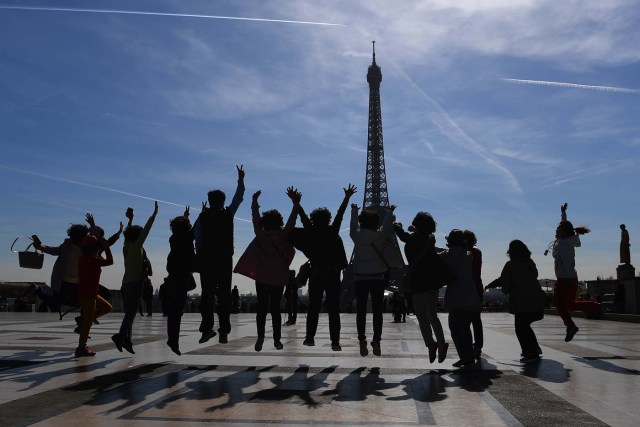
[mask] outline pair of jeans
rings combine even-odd
[[[443,329],[440,321],[437,315],[437,307],[439,290],[429,290],[429,291],[417,293],[412,295],[413,308],[418,321],[421,333],[426,346],[430,347],[436,344],[444,344],[445,340]],[[436,338],[434,342],[432,331]]]
[[[82,348],[86,347],[89,333],[94,319],[97,319],[112,311],[112,305],[99,295],[94,298],[79,298],[79,302],[82,310],[82,317],[80,327],[79,347]]]
[[[316,334],[322,303],[323,294],[326,294],[325,306],[329,316],[329,321],[330,339],[332,343],[339,344],[341,327],[339,310],[340,294],[340,274],[336,267],[312,268],[309,280],[309,307],[307,316],[306,335],[306,339],[313,339]]]
[[[267,313],[270,311],[271,315],[274,341],[280,341],[281,337],[281,319],[280,304],[284,291],[284,286],[274,286],[255,281],[257,297],[257,307],[256,322],[258,338],[264,338],[265,334],[265,328]]]
[[[132,326],[137,313],[137,311],[141,295],[143,282],[141,281],[134,282],[123,283],[121,289],[123,301],[123,309],[125,314],[120,328],[119,335],[123,342],[132,343]]]
[[[369,294],[371,296],[373,319],[373,342],[380,342],[381,338],[383,321],[383,310],[384,290],[388,282],[383,279],[375,279],[373,280],[363,280],[355,282],[356,307],[356,318],[358,338],[359,341],[366,341],[366,336],[365,332],[366,326],[367,304]]]
[[[520,344],[523,355],[537,354],[539,345],[535,334],[530,324],[543,318],[543,312],[539,313],[515,313],[515,330],[517,338]]]
[[[473,340],[471,332],[471,326],[473,319],[477,312],[467,311],[450,311],[448,319],[449,327],[453,341],[460,359],[463,360],[469,360],[474,358],[474,353]]]
[[[221,258],[215,259],[203,266],[200,275],[201,286],[202,290],[200,310],[202,320],[199,329],[201,333],[209,332],[213,330],[214,324],[214,309],[217,297],[218,306],[217,310],[219,325],[218,331],[222,334],[228,334],[231,330],[230,320],[231,304],[231,294],[232,278],[233,260],[231,255],[225,256]]]
[[[188,277],[177,278],[169,277],[165,283],[170,283],[165,291],[166,292],[167,306],[167,328],[168,342],[174,344],[178,344],[181,324],[181,318],[183,314],[185,305],[187,298],[187,291],[185,291],[186,286],[185,282],[192,279]]]
[[[570,311],[573,310],[575,301],[578,284],[577,278],[558,278],[554,287],[554,304],[558,313],[562,319],[566,328],[575,328],[575,324],[571,318]]]

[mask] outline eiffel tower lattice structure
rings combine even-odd
[[[380,93],[380,87],[382,80],[381,68],[376,64],[375,49],[375,41],[373,41],[373,57],[372,64],[368,67],[367,80],[369,87],[369,106],[368,129],[367,162],[363,209],[370,209],[378,211],[382,222],[387,210],[390,206],[387,185],[384,155]],[[388,289],[392,291],[397,290],[401,287],[402,280],[404,273],[403,269],[392,269],[390,273]],[[400,251],[395,233],[388,240],[388,244],[395,246],[395,250]]]

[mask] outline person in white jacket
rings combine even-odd
[[[361,356],[367,356],[368,352],[365,332],[368,296],[371,295],[373,318],[373,338],[371,344],[374,355],[381,356],[381,350],[380,345],[383,321],[383,310],[384,290],[388,283],[388,275],[389,265],[384,256],[384,242],[392,236],[395,217],[393,213],[394,206],[389,207],[386,211],[382,227],[379,229],[380,217],[377,211],[369,209],[363,209],[360,213],[357,204],[351,204],[350,237],[354,243],[353,268],[355,283],[357,330]]]
[[[569,205],[565,202],[561,207],[561,221],[556,230],[556,241],[554,242],[552,252],[554,260],[554,268],[557,280],[554,289],[554,303],[557,310],[564,323],[566,330],[565,342],[571,341],[579,329],[571,318],[570,311],[576,309],[576,295],[578,284],[578,279],[577,272],[575,268],[575,248],[581,246],[580,235],[590,232],[589,229],[583,226],[574,227],[571,222],[567,220],[567,216],[566,211]]]

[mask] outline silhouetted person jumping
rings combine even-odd
[[[579,329],[575,324],[571,318],[570,311],[577,308],[585,308],[589,309],[593,303],[588,302],[584,303],[576,302],[576,295],[578,284],[578,276],[575,267],[575,248],[581,246],[580,235],[590,232],[590,229],[583,226],[573,227],[572,223],[568,221],[566,211],[568,207],[567,202],[561,206],[561,221],[556,230],[556,239],[554,243],[552,252],[554,260],[554,267],[557,280],[554,289],[554,301],[556,308],[566,327],[566,333],[565,342],[571,341]]]
[[[231,304],[230,298],[232,279],[234,244],[234,216],[243,199],[245,189],[244,182],[245,173],[242,166],[236,166],[238,176],[237,187],[231,203],[228,207],[224,207],[226,196],[221,190],[213,190],[208,193],[209,208],[203,209],[194,225],[194,232],[196,255],[200,276],[202,291],[200,309],[202,319],[199,329],[202,335],[199,342],[203,343],[214,337],[217,333],[213,331],[214,323],[214,308],[217,296],[218,301],[219,343],[227,343],[229,334],[231,330],[230,318]]]
[[[340,351],[340,315],[339,311],[340,299],[340,272],[347,266],[347,261],[343,243],[339,233],[342,222],[349,200],[357,190],[354,185],[350,184],[344,189],[344,197],[332,223],[330,210],[323,207],[314,209],[308,217],[299,204],[298,210],[303,226],[303,230],[297,229],[297,235],[293,241],[302,242],[300,247],[310,261],[309,290],[309,304],[306,327],[306,335],[303,345],[314,346],[319,317],[322,305],[323,294],[326,295],[325,304],[329,317],[329,324],[331,347],[333,351]]]
[[[282,323],[281,319],[280,304],[284,291],[289,279],[289,267],[295,254],[294,246],[288,241],[289,236],[295,225],[297,213],[297,203],[294,204],[286,224],[284,226],[282,215],[274,209],[260,213],[258,201],[261,191],[257,191],[252,198],[252,219],[255,237],[239,259],[234,271],[255,280],[257,299],[256,319],[257,335],[257,340],[254,347],[256,351],[261,352],[265,337],[265,328],[267,313],[271,312],[274,346],[278,350],[282,350],[281,333]],[[290,187],[286,193],[299,202],[300,194]]]

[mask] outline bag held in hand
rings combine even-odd
[[[21,237],[19,237],[14,240],[10,250],[13,252],[18,253],[19,266],[23,268],[37,269],[41,269],[43,265],[44,255],[43,253],[34,248],[33,252],[28,250],[33,246],[33,243],[29,244],[24,251],[14,251],[13,248],[15,244]]]

